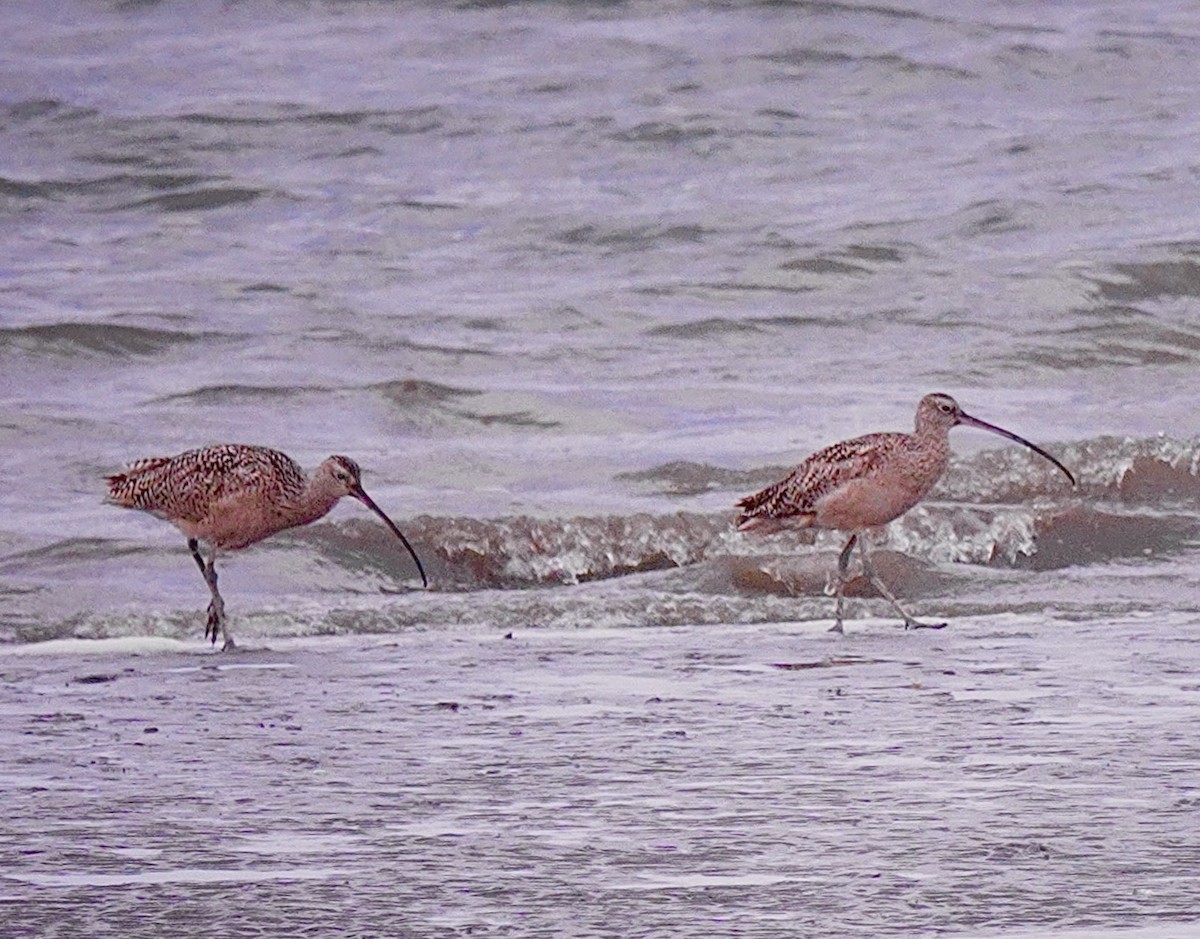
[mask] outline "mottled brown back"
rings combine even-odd
[[[276,450],[252,445],[228,444],[190,450],[173,457],[154,457],[133,462],[124,472],[108,476],[109,499],[120,506],[144,510],[169,519],[199,522],[206,517],[211,507],[225,497],[236,494],[257,493],[274,495],[281,502],[298,499],[304,490],[306,479],[302,470],[290,457]]]
[[[742,511],[738,521],[738,529],[750,529],[771,521],[786,521],[800,525],[811,523],[817,502],[824,496],[853,479],[870,476],[878,472],[891,454],[907,445],[909,435],[898,433],[876,433],[833,444],[813,454],[798,465],[785,479],[739,501],[737,505]]]

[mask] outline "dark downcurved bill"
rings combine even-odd
[[[991,432],[1021,444],[1053,463],[1070,481],[1072,485],[1076,485],[1076,481],[1072,473],[1058,460],[1045,450],[1026,439],[1016,434],[961,412],[960,417],[960,423]]]
[[[420,560],[410,542],[392,521],[374,502],[363,490],[358,489],[351,494],[380,517],[389,528],[399,539],[411,555],[422,578],[423,586],[428,587],[428,581]]]

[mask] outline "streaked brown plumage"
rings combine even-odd
[[[188,538],[188,546],[212,593],[205,633],[215,643],[219,629],[226,649],[234,647],[225,619],[223,600],[217,588],[215,561],[218,551],[237,551],[287,528],[308,524],[326,515],[343,496],[355,497],[380,517],[409,551],[426,586],[428,582],[420,561],[406,537],[362,489],[360,468],[354,460],[337,454],[326,459],[309,478],[289,456],[267,447],[228,444],[190,450],[172,457],[154,457],[133,462],[125,471],[107,477],[109,501],[117,505],[146,511],[175,525]],[[207,562],[199,550],[201,541],[209,548]]]
[[[914,433],[876,433],[833,444],[806,458],[783,480],[739,501],[738,530],[772,530],[783,527],[808,527],[851,532],[849,539],[839,556],[835,630],[842,631],[843,596],[851,552],[857,542],[864,572],[873,585],[903,617],[906,628],[933,626],[913,619],[899,604],[874,571],[868,557],[865,539],[860,536],[865,530],[887,524],[920,502],[943,475],[950,457],[949,430],[960,424],[977,427],[1019,442],[1055,464],[1074,485],[1075,481],[1068,469],[1046,451],[1015,434],[966,414],[952,397],[944,394],[927,394],[920,402],[916,413]]]

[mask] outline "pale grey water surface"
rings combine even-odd
[[[1200,11],[1191,3],[908,3],[6,3],[0,50],[0,605],[9,814],[0,879],[12,928],[29,934],[494,935],[1099,935],[1176,936],[1199,918],[1195,642],[1200,633],[1200,463],[1195,402],[1200,346]],[[857,585],[845,640],[825,636],[836,536],[751,538],[732,532],[733,503],[821,445],[863,432],[909,427],[918,397],[933,390],[1050,448],[1081,480],[1074,491],[1047,465],[978,431],[955,431],[956,461],[931,500],[879,535],[884,574],[919,614],[951,619],[951,633],[905,636]],[[379,523],[358,506],[226,560],[221,580],[243,656],[202,657],[203,585],[175,530],[102,503],[103,476],[130,460],[223,440],[276,445],[309,466],[336,452],[363,463],[367,489],[412,538],[432,574],[427,593]]]
[[[843,936],[992,935],[1020,927],[1070,937],[1074,927],[1103,925],[1108,939],[1125,927],[1154,925],[1156,938],[1193,936],[1200,845],[1195,837],[1199,637],[1148,615],[1095,622],[1004,614],[970,619],[947,631],[907,634],[874,620],[842,640],[811,626],[526,631],[508,640],[471,631],[414,631],[394,636],[272,640],[266,649],[222,657],[186,654],[159,641],[80,654],[78,641],[55,651],[0,654],[0,738],[6,799],[0,903],[9,935],[231,936]]]

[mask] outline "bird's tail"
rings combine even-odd
[[[104,502],[124,507],[135,508],[141,507],[141,502],[146,492],[146,476],[169,462],[169,458],[158,457],[139,460],[131,464],[122,472],[105,476],[108,490]]]
[[[738,519],[736,527],[739,532],[753,532],[759,534],[770,534],[780,531],[812,528],[814,517],[811,513],[780,518],[767,515],[750,515],[744,512]]]
[[[761,533],[768,533],[784,529],[810,528],[815,518],[813,512],[798,511],[796,507],[790,504],[787,497],[790,493],[789,484],[793,480],[789,477],[741,500],[736,505],[741,511],[736,524],[739,531],[757,531]]]

